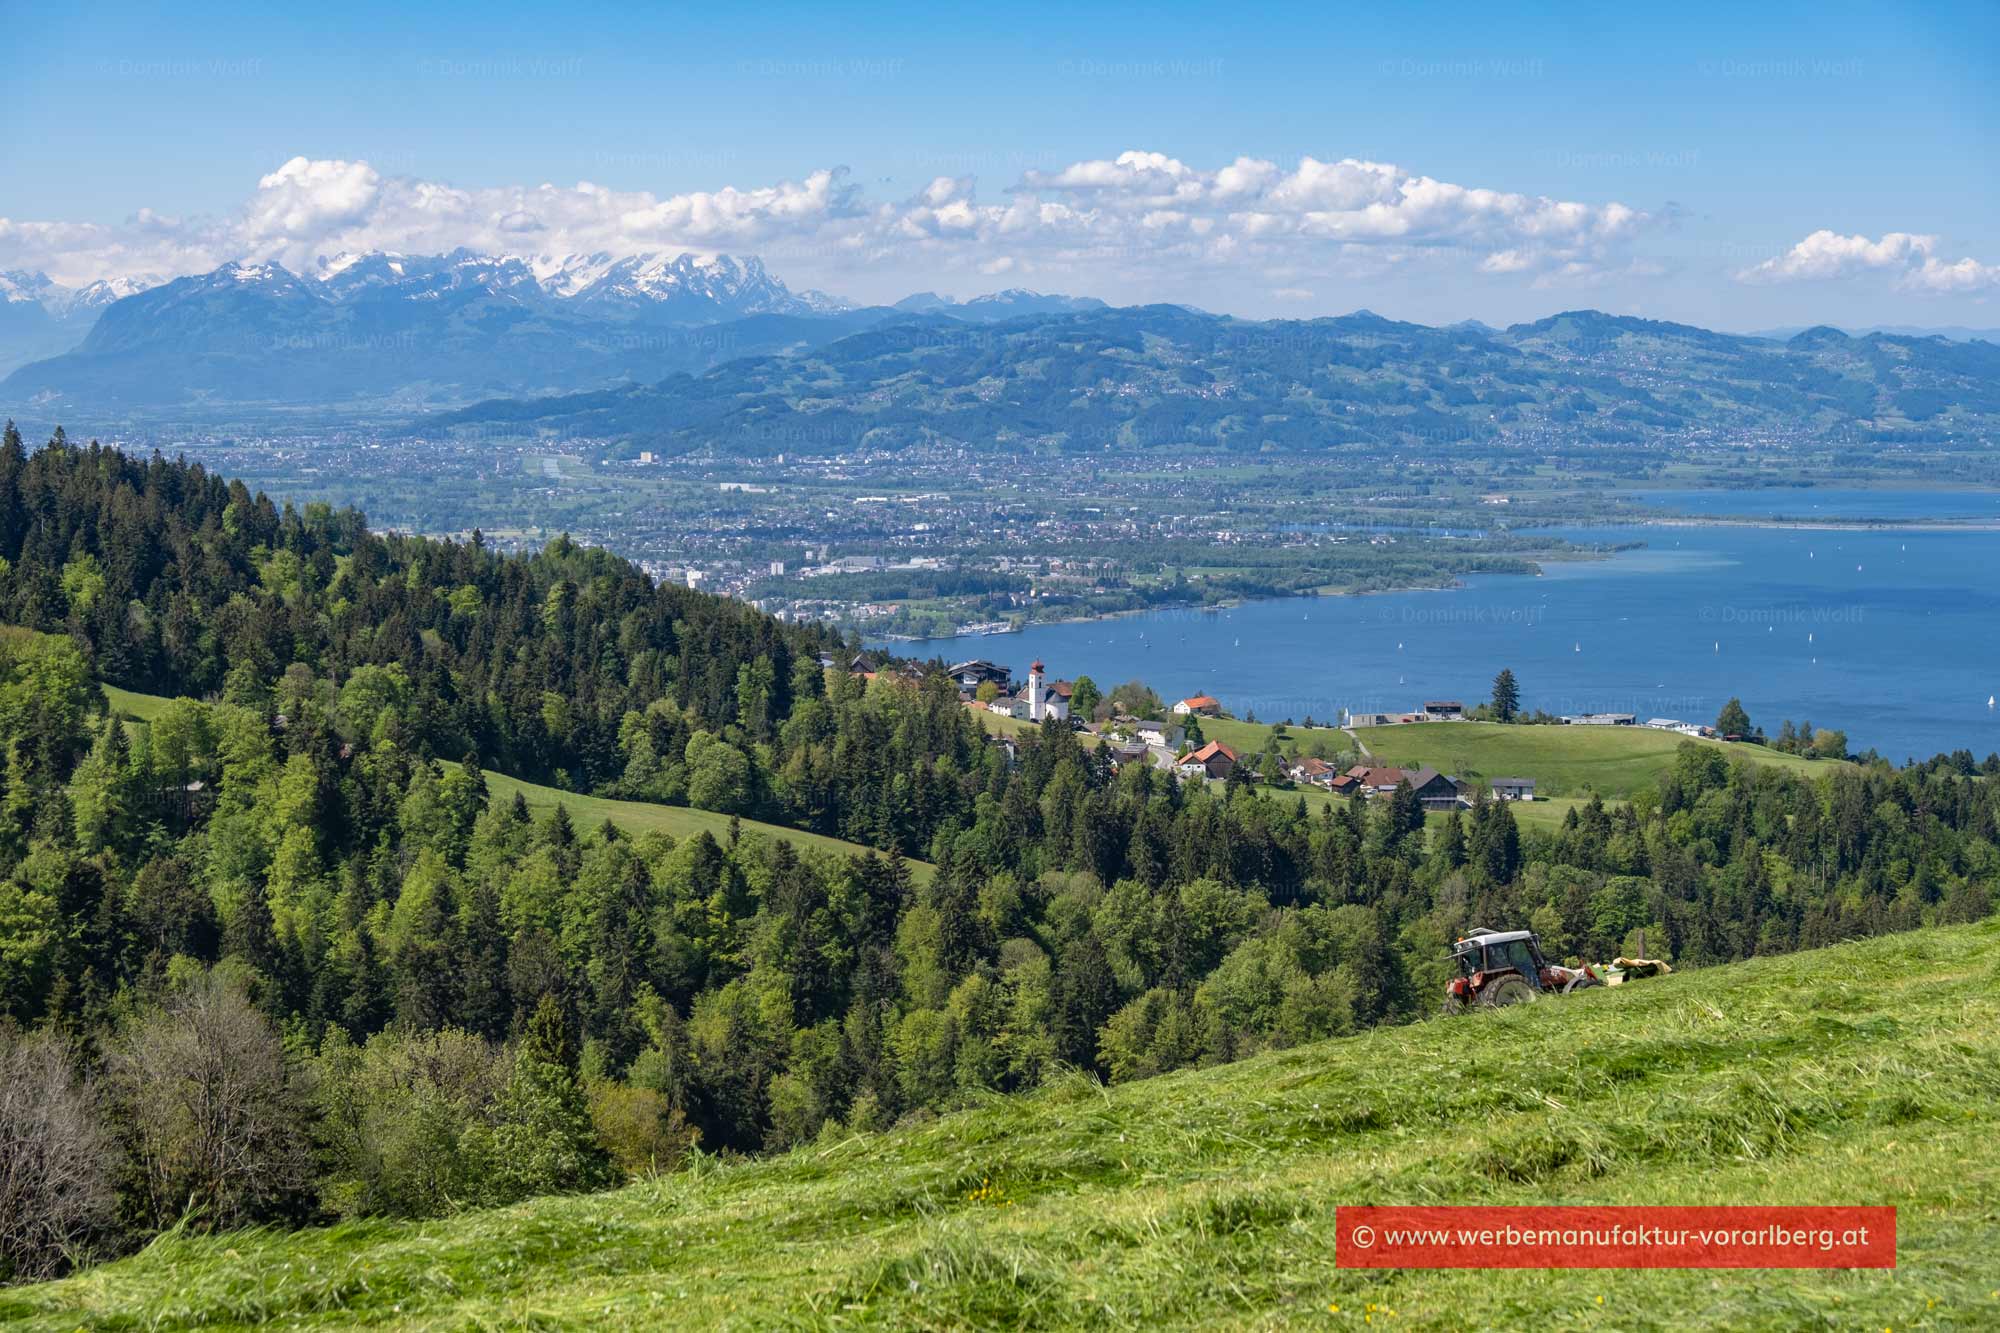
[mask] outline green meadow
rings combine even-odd
[[[1626,797],[1639,787],[1652,785],[1670,768],[1679,746],[1688,739],[1678,734],[1637,727],[1541,725],[1505,725],[1475,722],[1439,722],[1358,728],[1354,731],[1378,764],[1406,767],[1430,765],[1456,775],[1535,778],[1539,795]],[[1731,757],[1820,775],[1835,769],[1842,761],[1811,760],[1750,744],[1703,740],[1695,742],[1723,750]]]

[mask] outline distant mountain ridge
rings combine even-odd
[[[928,291],[915,294],[895,303],[892,309],[909,314],[946,314],[961,318],[987,322],[1038,314],[1059,314],[1107,309],[1107,304],[1100,299],[1040,293],[1026,289],[1015,288],[976,297],[963,302]]]
[[[1953,341],[1984,341],[2000,344],[2000,328],[1981,329],[1955,325],[1943,326],[1882,325],[1863,328],[1844,328],[1837,330],[1848,336],[1863,337],[1872,334],[1912,337],[1940,337]],[[1756,331],[1749,336],[1781,340],[1788,340],[1807,330],[1808,326],[1784,326],[1776,328]]]
[[[1581,309],[1498,330],[1472,320],[1437,329],[1360,311],[1335,319],[1251,321],[1168,304],[1115,308],[1093,298],[1010,289],[960,302],[924,291],[888,307],[856,307],[816,292],[794,292],[753,257],[646,254],[490,255],[464,249],[428,256],[379,251],[322,257],[301,274],[275,262],[235,262],[169,282],[65,288],[36,273],[0,277],[0,344],[43,347],[66,335],[74,349],[21,366],[0,382],[0,411],[87,429],[98,418],[247,421],[266,411],[439,427],[570,432],[663,451],[808,452],[950,440],[978,448],[1095,449],[1124,445],[1314,448],[1365,440],[1441,447],[1498,436],[1580,436],[1610,444],[1689,434],[1868,440],[2000,434],[2000,348],[1989,342],[1807,328],[1783,341]]]
[[[105,305],[71,351],[19,367],[0,386],[7,401],[123,410],[234,403],[327,405],[461,403],[489,395],[571,390],[828,340],[876,317],[820,292],[794,293],[755,259],[687,254],[494,256],[463,250],[420,257],[380,251],[322,258],[303,274],[272,261],[238,262],[136,291]]]
[[[1024,317],[972,325],[943,313],[913,313],[786,356],[743,358],[705,371],[589,394],[484,403],[425,423],[426,428],[476,428],[603,438],[624,451],[828,454],[939,443],[1041,454],[1153,446],[1308,450],[1365,442],[1443,454],[1491,439],[1635,446],[1667,438],[1780,443],[1812,440],[1867,447],[1919,439],[2000,438],[2000,346],[1810,329],[1786,343],[1582,309],[1499,330],[1468,323],[1439,329],[1363,313],[1329,319],[1250,322],[1161,304]]]
[[[27,362],[58,354],[75,346],[108,305],[158,284],[162,280],[149,276],[97,280],[76,288],[62,284],[37,271],[13,270],[0,273],[0,376]]]

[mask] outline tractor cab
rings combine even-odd
[[[1453,957],[1461,977],[1484,979],[1511,972],[1517,973],[1536,991],[1544,989],[1546,963],[1542,955],[1538,938],[1530,931],[1498,932],[1475,928],[1454,944]]]
[[[1605,984],[1602,974],[1590,966],[1571,968],[1547,963],[1538,938],[1532,931],[1498,932],[1476,928],[1454,943],[1451,957],[1459,973],[1447,983],[1443,1012],[1462,1013],[1475,1005],[1500,1006],[1535,999],[1550,993],[1569,994],[1576,990]]]

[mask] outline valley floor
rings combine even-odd
[[[1108,1089],[1082,1078],[881,1135],[848,1137],[751,1163],[714,1164],[609,1195],[545,1200],[426,1224],[368,1222],[303,1233],[163,1238],[140,1255],[59,1283],[0,1292],[0,1324],[25,1330],[234,1328],[275,1321],[294,1327],[915,1328],[998,1327],[1970,1329],[2000,1327],[2000,920],[1702,971],[1454,1020],[1437,1020]],[[1336,1267],[1335,1206],[1387,1202],[1871,1203],[1898,1207],[1899,1267],[1892,1271],[1369,1272]]]

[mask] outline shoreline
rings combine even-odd
[[[1685,528],[1696,527],[1736,527],[1787,530],[1906,532],[2000,532],[2000,520],[1980,519],[1952,520],[1896,519],[1821,519],[1749,518],[1738,516],[1711,517],[1662,517],[1638,519],[1620,526]]]
[[[1565,525],[1609,530],[1637,528],[1735,528],[1804,531],[1974,533],[2000,532],[2000,519],[1813,519],[1773,517],[1665,515]],[[1045,627],[1106,622],[1166,612],[1216,613],[1253,603],[1326,597],[1362,597],[1465,591],[1467,584],[1462,576],[1449,583],[1385,588],[1322,588],[1275,596],[1233,598],[1223,602],[1168,604],[1069,617],[1024,621],[1013,633]],[[1547,564],[1578,564],[1613,559],[1621,550],[1580,550],[1543,554],[1524,561],[1535,568],[1503,577],[1544,578]],[[864,642],[887,644],[941,643],[1009,635],[973,635],[932,638],[863,634]],[[1644,549],[1640,542],[1629,549]]]

